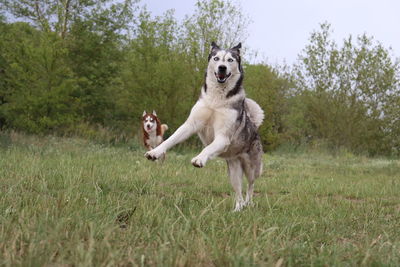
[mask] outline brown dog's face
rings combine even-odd
[[[151,132],[156,131],[157,127],[157,117],[155,111],[152,112],[154,113],[147,113],[144,110],[142,120],[143,128],[146,132],[150,133]]]

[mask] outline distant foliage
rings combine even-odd
[[[51,1],[0,0],[0,7],[8,16],[0,15],[0,128],[39,134],[80,135],[95,140],[97,135],[116,140],[125,140],[140,133],[140,118],[143,110],[156,110],[163,122],[169,125],[168,136],[184,121],[198,97],[202,86],[211,41],[216,41],[223,47],[230,47],[240,42],[246,44],[247,30],[250,21],[237,3],[227,0],[198,0],[193,14],[178,22],[172,10],[155,18],[135,0],[119,0],[83,1],[73,0]],[[332,40],[330,24],[324,23],[319,30],[312,33],[308,44],[300,55],[299,60],[294,66],[272,67],[265,63],[253,64],[246,62],[248,54],[244,48],[244,84],[248,97],[255,99],[264,109],[266,117],[260,131],[265,151],[273,150],[283,144],[297,146],[324,142],[332,149],[345,148],[358,153],[400,155],[400,121],[399,64],[382,45],[366,35],[345,39],[341,47]]]
[[[288,117],[288,124],[295,124],[290,135],[297,142],[301,142],[303,138],[310,140],[320,139],[327,140],[333,148],[346,147],[357,152],[366,152],[373,155],[398,151],[399,143],[399,121],[396,113],[399,109],[398,103],[400,94],[399,71],[399,63],[391,59],[389,51],[380,44],[364,34],[357,37],[355,42],[351,36],[343,42],[342,48],[338,46],[330,37],[331,32],[329,23],[321,24],[321,31],[311,33],[310,43],[300,56],[300,62],[294,67],[293,76],[295,91],[292,98],[293,108]]]
[[[68,64],[68,52],[58,37],[53,33],[46,33],[37,30],[24,23],[17,23],[8,25],[2,25],[2,39],[1,43],[2,59],[2,66],[0,90],[0,117],[2,122],[9,127],[33,133],[49,133],[53,131],[66,130],[78,120],[77,107],[79,100],[75,95],[78,85],[74,74]]]

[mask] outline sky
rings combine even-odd
[[[270,64],[293,63],[297,60],[298,56],[308,43],[311,32],[319,29],[319,25],[324,22],[329,22],[333,31],[333,38],[339,46],[343,43],[343,39],[347,38],[351,35],[355,37],[364,33],[378,41],[386,48],[392,48],[392,55],[395,59],[400,57],[400,0],[263,0],[236,0],[241,6],[243,11],[252,21],[248,28],[248,38],[242,41],[251,49],[257,51],[260,59],[265,60]],[[174,9],[176,18],[181,21],[185,16],[194,12],[196,0],[142,0],[141,3],[146,5],[149,11],[154,15],[162,15],[167,9]]]

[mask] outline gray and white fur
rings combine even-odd
[[[264,118],[264,112],[256,102],[246,97],[242,83],[244,78],[240,54],[241,44],[226,50],[222,49],[213,42],[211,46],[205,80],[199,99],[192,108],[189,116],[185,122],[177,129],[173,135],[156,148],[144,154],[148,159],[155,160],[161,157],[170,148],[197,133],[205,147],[191,162],[196,167],[204,167],[209,160],[217,156],[224,158],[227,163],[230,180],[235,192],[235,211],[239,211],[244,207],[252,203],[252,199],[255,179],[262,174],[262,158],[263,152],[260,137],[257,131]],[[242,183],[243,173],[247,176],[248,186],[245,200],[242,195]]]

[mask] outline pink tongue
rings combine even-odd
[[[220,79],[224,79],[225,77],[225,75],[221,74],[219,74],[218,77]]]

